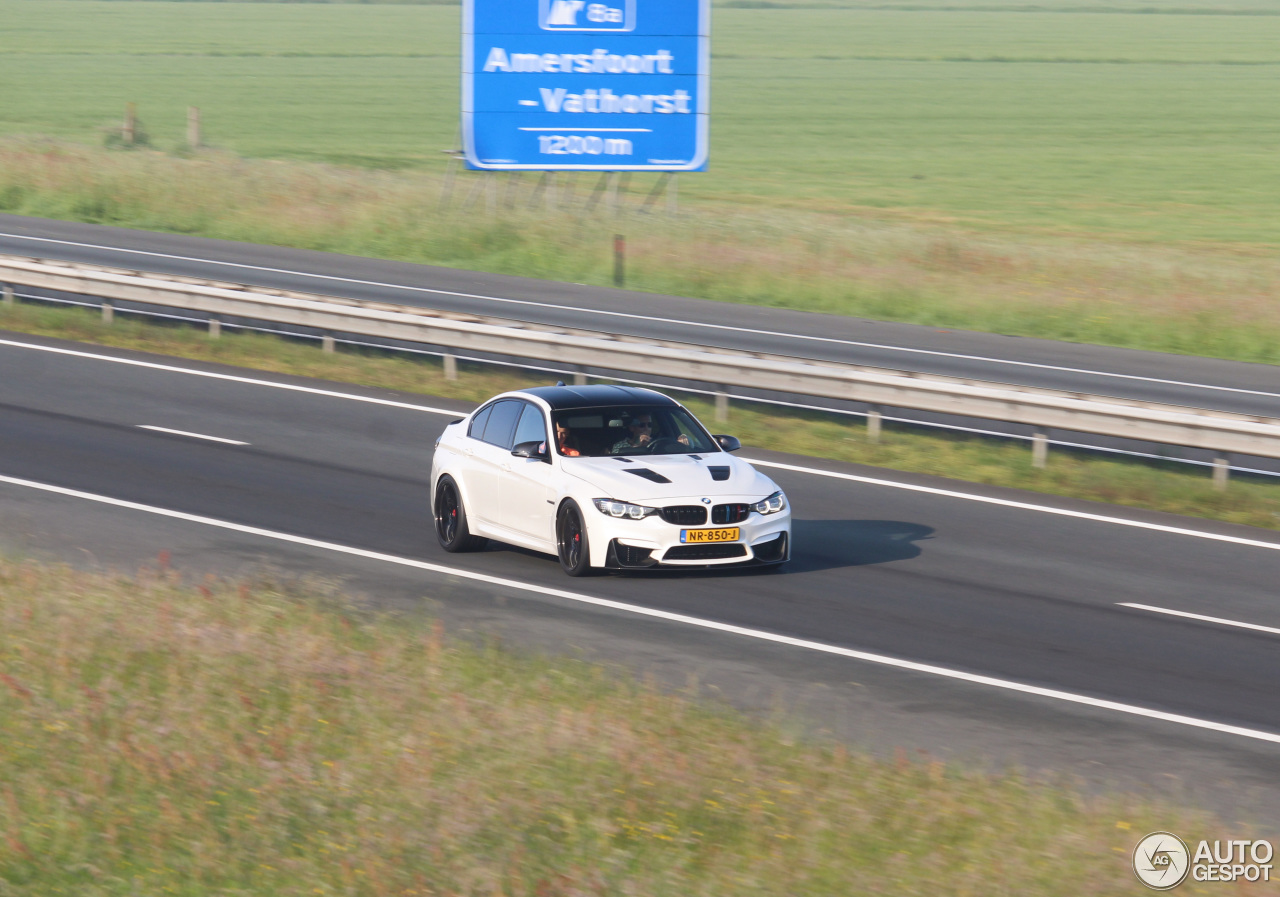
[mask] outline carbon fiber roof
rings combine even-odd
[[[678,405],[674,400],[656,391],[637,387],[606,385],[588,385],[584,386],[558,386],[538,387],[522,390],[543,400],[554,410],[611,406],[640,405]]]

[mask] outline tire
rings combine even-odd
[[[585,524],[579,506],[572,500],[568,500],[561,507],[557,515],[556,524],[557,551],[561,567],[567,575],[574,577],[591,575],[589,547]]]
[[[479,550],[487,545],[488,539],[471,535],[468,528],[465,510],[456,484],[450,476],[446,475],[437,484],[433,511],[435,532],[440,545],[446,552],[455,553]]]

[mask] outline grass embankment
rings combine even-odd
[[[1085,799],[1067,787],[1032,783],[1016,774],[982,775],[915,755],[884,762],[831,745],[800,743],[767,725],[645,687],[595,665],[564,658],[532,658],[449,640],[423,619],[378,619],[343,608],[333,595],[268,582],[187,584],[164,568],[119,578],[0,559],[0,893],[7,895],[455,895],[934,894],[1104,895],[1136,892],[1128,854],[1145,831],[1172,828],[1187,838],[1228,836],[1228,827],[1204,816],[1120,799]]]
[[[707,202],[686,209],[679,219],[635,214],[620,222],[582,213],[587,188],[579,183],[575,208],[554,213],[528,208],[520,191],[516,208],[505,209],[506,182],[495,190],[499,208],[487,213],[484,198],[466,212],[457,207],[470,188],[466,178],[455,188],[453,212],[440,211],[441,177],[421,172],[376,172],[311,164],[245,160],[214,152],[184,159],[149,151],[126,153],[44,141],[0,140],[0,211],[378,257],[605,286],[613,284],[613,233],[627,233],[627,285],[633,289],[819,312],[1259,362],[1280,362],[1280,260],[1217,247],[1181,248],[1069,240],[1048,241],[792,209],[753,210]]]
[[[946,435],[886,424],[880,444],[868,444],[862,424],[833,415],[734,402],[725,429],[741,435],[748,446],[1131,506],[1280,530],[1280,483],[1236,476],[1222,492],[1213,488],[1207,471],[1172,462],[1111,460],[1096,454],[1051,450],[1048,468],[1035,470],[1026,444],[993,438]],[[0,307],[0,328],[296,375],[479,402],[501,391],[550,382],[552,374],[461,364],[459,380],[446,380],[440,362],[426,358],[350,352],[322,353],[315,344],[254,334],[229,334],[213,341],[200,329],[155,326],[120,314],[112,325],[104,325],[95,311],[18,304]],[[712,404],[694,395],[681,398],[708,424],[714,419]]]
[[[1257,187],[1280,179],[1273,70],[1280,61],[1280,17],[1258,0],[1172,0],[1156,8],[1052,0],[1018,7],[968,0],[943,3],[803,3],[746,1],[714,12],[711,171],[680,178],[682,221],[635,215],[615,225],[630,238],[629,283],[639,289],[928,324],[1259,361],[1280,362],[1280,196]],[[518,192],[518,209],[456,211],[476,175],[463,176],[452,215],[437,212],[446,149],[456,145],[459,9],[449,6],[0,0],[9,40],[0,50],[0,82],[7,84],[0,134],[48,134],[69,144],[7,141],[0,151],[0,208],[29,214],[316,248],[586,283],[610,283],[612,220],[580,220],[591,178],[576,180],[574,208],[527,209],[532,178]],[[120,114],[124,100],[136,101],[156,149],[180,153],[187,105],[201,106],[207,140],[226,151],[183,160],[148,151],[110,154],[87,149]],[[632,204],[655,182],[651,175],[633,178]],[[286,164],[243,161],[230,154],[293,160]]]

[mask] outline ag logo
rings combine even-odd
[[[564,31],[609,31],[628,32],[635,28],[635,0],[609,0],[603,3],[592,0],[539,0],[539,25],[543,30]]]
[[[1188,874],[1190,857],[1186,844],[1177,836],[1167,832],[1154,832],[1141,839],[1134,850],[1132,858],[1133,869],[1139,880],[1148,887],[1155,890],[1169,890],[1181,884]]]

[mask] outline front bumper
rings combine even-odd
[[[609,569],[630,570],[661,568],[704,568],[716,566],[765,566],[783,563],[789,558],[790,533],[782,532],[750,546],[740,543],[721,543],[717,545],[697,546],[682,546],[687,548],[726,549],[736,546],[737,552],[705,552],[682,554],[672,559],[669,551],[657,557],[653,549],[629,545],[618,539],[610,540],[605,566]]]
[[[691,568],[730,566],[755,566],[782,563],[789,559],[791,520],[788,510],[772,515],[751,514],[749,519],[730,525],[740,527],[740,539],[734,542],[687,544],[680,542],[681,527],[654,517],[640,521],[605,519],[590,529],[592,544],[606,546],[602,566],[611,569]]]

